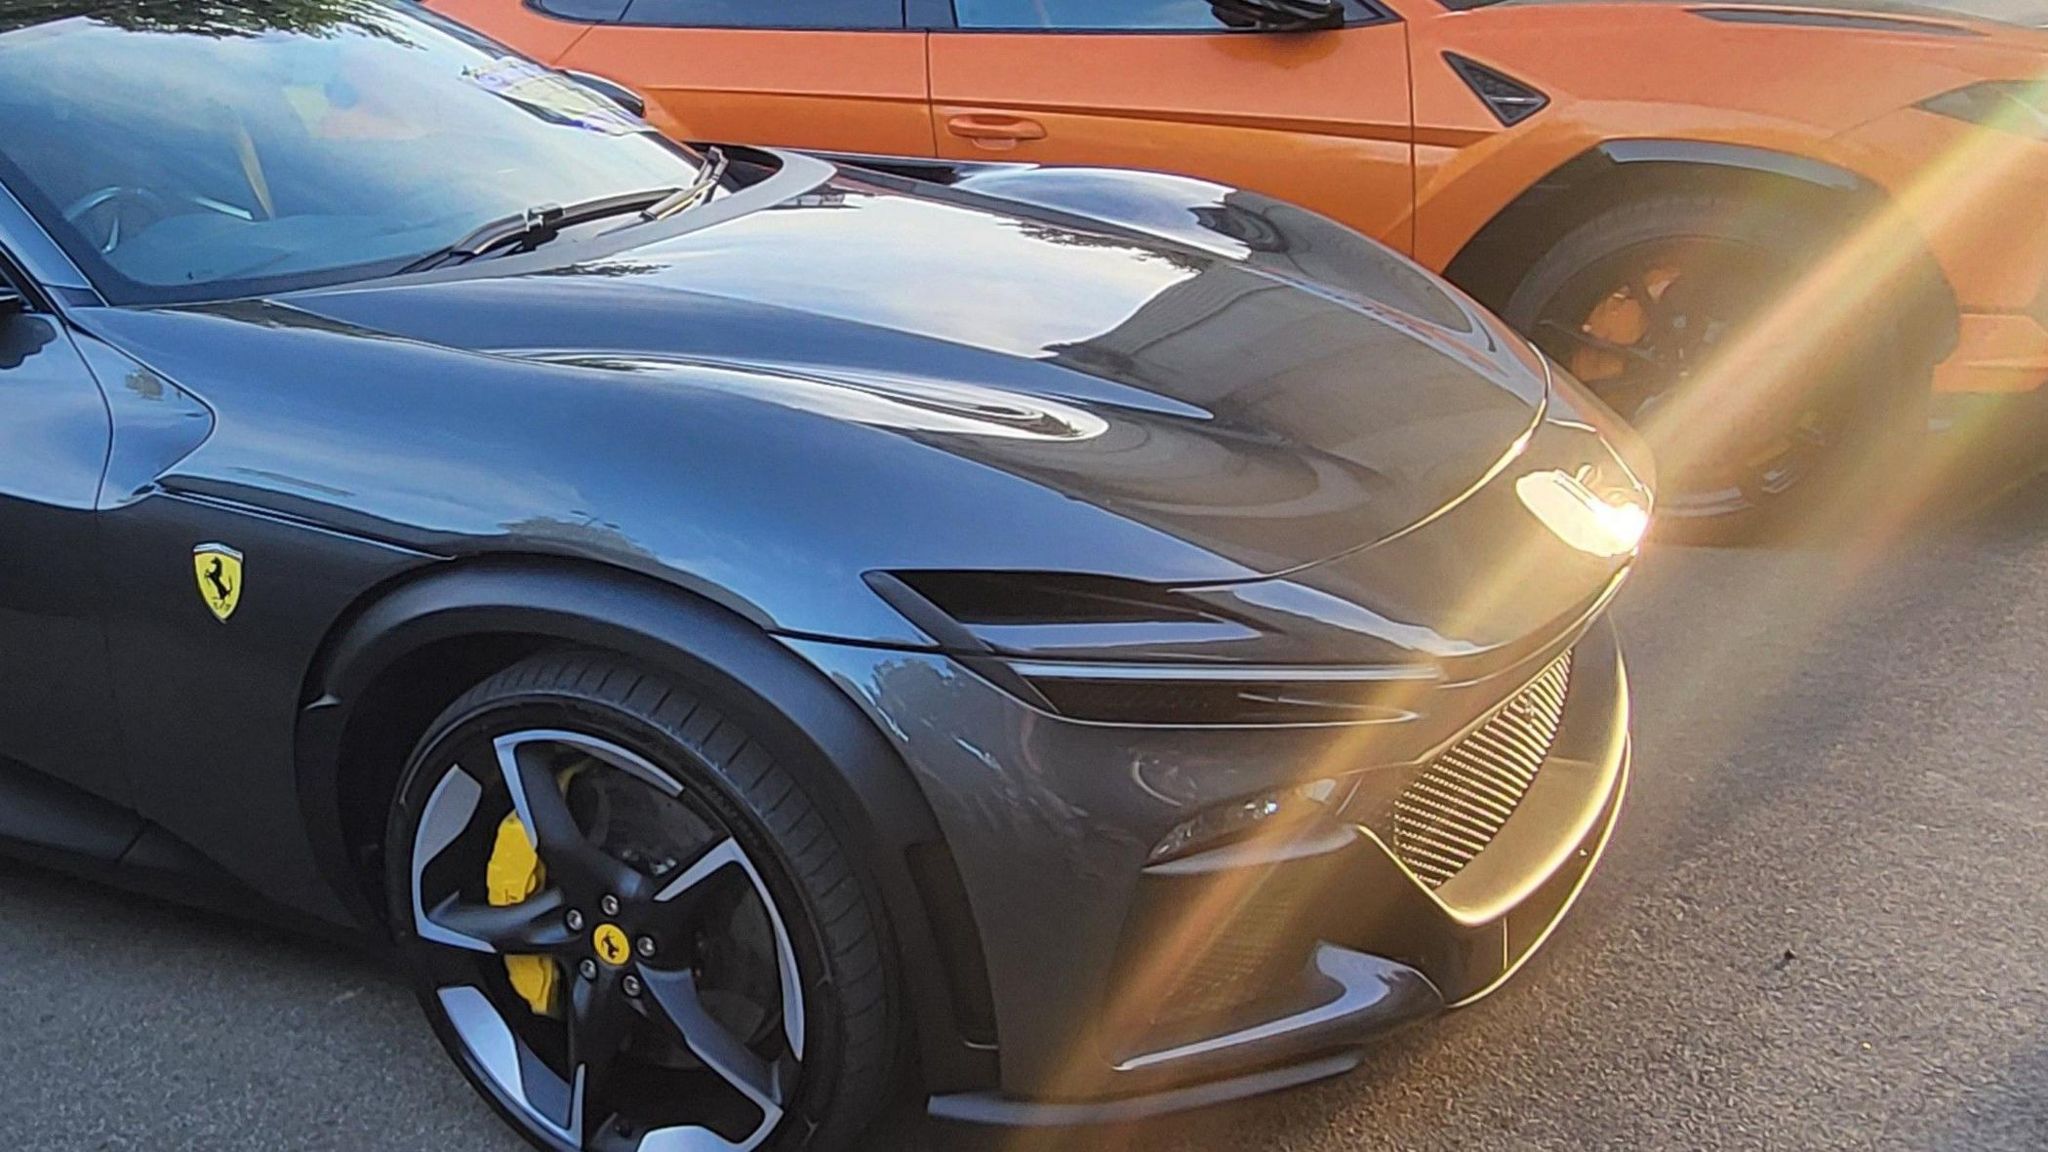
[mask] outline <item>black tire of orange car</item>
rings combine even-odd
[[[1773,415],[1779,424],[1761,431],[1782,437],[1800,455],[1769,458],[1735,483],[1702,467],[1674,467],[1671,438],[1688,435],[1687,427],[1646,428],[1659,452],[1660,536],[1705,542],[1752,540],[1795,525],[1848,480],[1883,473],[1882,465],[1910,452],[1924,430],[1930,366],[1907,354],[1894,324],[1884,321],[1884,301],[1852,301],[1834,316],[1851,342],[1830,338],[1838,362]],[[1726,283],[1714,287],[1736,299],[1734,311],[1777,299],[1830,250],[1841,225],[1758,198],[1722,193],[1676,191],[1642,196],[1606,209],[1569,232],[1535,263],[1508,300],[1503,317],[1569,370],[1576,355],[1606,347],[1584,330],[1590,308],[1608,292],[1642,293],[1644,262],[1662,259],[1666,266],[1718,256]],[[1634,342],[1611,353],[1661,378],[1665,403],[1697,384],[1683,375],[1699,364],[1676,363],[1689,348],[1644,352]],[[1645,389],[1641,381],[1582,379],[1582,383],[1628,419],[1638,416]],[[1679,314],[1692,353],[1712,337],[1711,323]],[[1710,415],[1716,410],[1712,396],[1687,396],[1687,411]],[[1632,287],[1616,275],[1632,266],[1637,278]],[[1739,314],[1726,331],[1741,332]]]
[[[504,721],[556,723],[615,742],[677,778],[689,798],[726,829],[756,868],[788,930],[801,982],[806,1043],[800,1073],[780,1123],[760,1146],[765,1152],[828,1151],[853,1147],[894,1094],[902,1049],[893,956],[880,900],[803,787],[712,693],[656,669],[604,653],[564,650],[534,656],[490,678],[453,703],[421,738],[403,776],[387,828],[389,905],[395,938],[434,1030],[472,1083],[502,1116],[538,1148],[562,1152],[564,1141],[541,1131],[502,1099],[464,1047],[437,995],[436,946],[415,932],[411,851],[435,782],[427,770],[446,763],[450,745]],[[506,811],[511,801],[502,794],[486,801]],[[499,1012],[517,1012],[517,1005],[498,1004]]]

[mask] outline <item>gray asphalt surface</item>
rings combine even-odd
[[[1639,704],[1638,781],[1615,844],[1573,919],[1514,985],[1480,1006],[1388,1042],[1359,1074],[1338,1082],[1138,1132],[1076,1135],[1033,1147],[1166,1150],[1283,1149],[2048,1149],[2048,632],[2048,484],[2035,484],[1972,525],[1920,533],[1875,557],[1862,547],[1657,551],[1621,607]],[[437,1051],[405,991],[366,961],[313,944],[12,866],[0,867],[0,1147],[15,1150],[506,1150],[518,1148]],[[915,1126],[875,1139],[874,1148],[939,1150],[991,1143]]]

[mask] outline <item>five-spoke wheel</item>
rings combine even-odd
[[[821,935],[812,902],[818,882],[851,875],[836,848],[821,856],[813,836],[791,860],[768,814],[753,805],[766,778],[734,778],[736,725],[661,677],[601,660],[554,656],[502,674],[457,703],[417,752],[393,815],[395,913],[429,1013],[471,1078],[543,1148],[629,1152],[745,1152],[771,1145],[794,1113],[803,1112],[806,1130],[846,1106],[847,1079],[865,1084],[881,1070],[847,1066],[848,1047],[872,1048],[843,986],[824,976],[847,959],[875,952],[874,929],[859,905]],[[878,973],[849,979],[859,1001],[886,995]],[[779,799],[769,811],[786,818],[796,786],[780,779]],[[707,713],[727,728],[715,746],[700,739]],[[776,770],[759,754],[744,759],[754,773]],[[815,1021],[832,1051],[816,1053]]]

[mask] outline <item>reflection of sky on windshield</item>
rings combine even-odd
[[[128,121],[157,130],[194,131],[221,128],[223,112],[246,110],[260,98],[275,104],[287,87],[318,87],[346,75],[351,62],[360,70],[380,55],[391,57],[419,50],[349,32],[337,32],[329,39],[277,33],[231,38],[123,31],[80,18],[0,36],[0,82],[6,86],[8,103],[31,98],[61,120],[76,116]],[[460,62],[445,60],[436,77],[460,69]],[[380,81],[397,82],[382,66],[376,69]],[[166,91],[179,94],[175,101],[160,98]]]
[[[33,99],[61,121],[76,116],[129,124],[138,140],[157,132],[221,131],[226,112],[248,118],[251,131],[291,120],[317,140],[367,136],[373,118],[386,139],[428,142],[454,136],[459,128],[516,135],[521,148],[542,148],[548,135],[584,145],[589,134],[571,128],[547,133],[528,131],[540,123],[460,75],[491,59],[424,25],[405,25],[406,42],[343,30],[324,38],[282,33],[226,38],[121,31],[80,20],[0,36],[0,103]],[[387,157],[411,172],[393,175],[365,171],[360,178],[405,185],[428,176],[460,180],[444,151],[424,148]],[[650,141],[620,142],[642,157],[648,173],[676,179],[674,154]],[[543,152],[506,158],[507,171],[521,163],[543,169],[591,159],[585,152]],[[573,182],[574,171],[545,170],[544,176]]]
[[[745,298],[785,300],[824,315],[871,323],[1021,356],[1042,357],[1048,348],[1091,340],[1117,328],[1166,288],[1192,278],[1196,273],[1144,248],[1115,242],[1058,244],[1027,235],[1021,222],[979,211],[886,196],[848,198],[864,218],[865,227],[851,228],[841,211],[814,209],[759,212],[648,252],[674,261],[676,282],[694,291]],[[763,250],[802,253],[799,259],[763,263],[757,256]],[[878,286],[874,276],[885,267],[890,283]]]
[[[12,126],[0,138],[0,153],[25,176],[46,219],[91,273],[121,205],[68,225],[48,217],[106,189],[143,188],[147,202],[130,195],[119,249],[107,261],[134,280],[192,286],[257,272],[296,272],[418,254],[451,241],[480,224],[530,207],[688,183],[695,170],[677,151],[647,135],[620,136],[551,122],[537,109],[495,93],[477,76],[493,58],[431,26],[395,14],[380,32],[343,24],[316,36],[286,31],[237,36],[125,31],[79,18],[0,35],[0,111]],[[167,221],[178,221],[153,242],[148,230]],[[227,213],[194,208],[201,201],[227,206]]]
[[[141,113],[152,123],[171,129],[195,130],[219,119],[209,102],[232,100],[246,80],[224,76],[219,55],[226,42],[120,32],[81,18],[0,35],[0,85],[4,85],[8,104],[29,97],[52,105],[51,114],[62,120],[80,115],[96,118]],[[153,99],[138,109],[136,98],[171,91],[180,92],[180,100]],[[157,47],[183,40],[199,49],[161,53]]]

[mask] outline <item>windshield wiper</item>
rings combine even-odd
[[[450,245],[421,257],[399,270],[400,275],[436,269],[451,263],[465,262],[510,246],[526,252],[550,241],[568,227],[637,211],[648,212],[686,193],[691,189],[662,188],[599,198],[570,205],[545,204],[486,223]]]
[[[657,221],[694,207],[708,199],[721,183],[730,165],[728,157],[716,145],[705,149],[706,163],[696,180],[691,184],[643,210],[642,217],[649,222]]]

